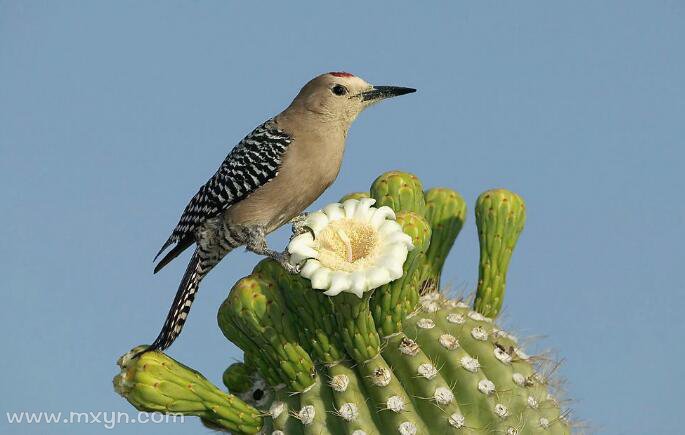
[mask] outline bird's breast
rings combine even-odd
[[[257,225],[264,226],[268,232],[272,232],[301,213],[315,201],[335,180],[339,172],[344,150],[344,136],[338,140],[334,138],[323,138],[317,141],[295,140],[288,147],[276,177],[255,191],[247,198],[231,206],[226,213],[230,221],[239,225]]]

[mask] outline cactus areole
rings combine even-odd
[[[301,275],[290,275],[275,261],[262,260],[249,276],[242,278],[232,288],[218,312],[218,325],[226,337],[244,351],[244,362],[231,364],[222,375],[228,393],[207,380],[199,373],[158,351],[131,358],[141,347],[132,350],[117,361],[122,371],[114,379],[115,390],[139,410],[197,416],[208,428],[242,434],[491,434],[571,434],[568,412],[561,409],[546,359],[526,355],[515,337],[496,324],[504,295],[506,276],[512,253],[525,222],[525,204],[519,195],[500,188],[482,193],[476,203],[475,211],[480,247],[479,278],[473,303],[448,297],[438,290],[445,260],[465,221],[466,205],[460,194],[448,188],[424,189],[415,175],[393,170],[378,177],[367,192],[357,192],[308,216],[306,225],[311,230],[293,237],[288,246],[293,264],[302,264]]]

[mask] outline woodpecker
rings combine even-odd
[[[153,269],[155,274],[191,245],[195,244],[195,250],[184,274],[162,329],[155,341],[145,351],[167,349],[181,332],[202,279],[228,253],[237,247],[246,246],[247,250],[275,259],[291,273],[297,273],[299,268],[288,263],[288,253],[268,249],[265,236],[290,221],[295,223],[304,221],[304,210],[316,200],[336,179],[341,165],[348,130],[355,119],[365,108],[387,98],[415,92],[415,89],[391,86],[373,86],[357,76],[344,72],[330,72],[316,77],[307,83],[285,110],[257,127],[232,149],[216,172],[196,193],[185,208],[177,225],[156,256],[154,261],[173,244],[172,248]]]

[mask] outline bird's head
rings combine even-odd
[[[349,126],[359,114],[366,108],[385,99],[414,92],[416,89],[393,86],[373,86],[362,79],[352,74],[344,72],[331,72],[317,76],[304,86],[294,100],[291,107],[296,107],[321,116],[331,121],[337,121]]]

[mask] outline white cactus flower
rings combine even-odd
[[[323,290],[325,295],[334,296],[342,292],[352,293],[361,298],[363,293],[381,286],[401,277],[403,273],[402,267],[413,245],[410,236],[404,233],[401,227],[395,220],[395,212],[387,206],[378,208],[372,207],[376,200],[370,198],[350,199],[341,204],[337,203],[329,204],[321,210],[310,214],[303,223],[313,231],[301,234],[293,238],[288,245],[292,265],[305,262],[299,274],[310,280],[313,288]]]

